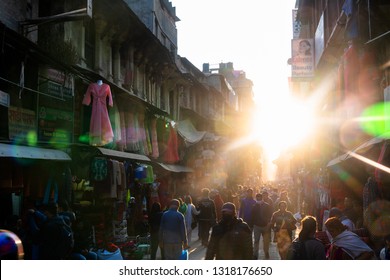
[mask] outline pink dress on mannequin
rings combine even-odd
[[[111,91],[109,85],[104,83],[100,85],[97,83],[91,83],[88,88],[82,103],[85,105],[90,105],[92,96],[92,112],[90,124],[89,141],[90,145],[97,146],[102,146],[107,144],[113,141],[114,136],[108,113],[107,106],[107,97],[108,99],[108,104],[111,108],[113,105],[113,101]]]

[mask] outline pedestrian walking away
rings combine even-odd
[[[287,259],[292,260],[326,260],[325,245],[319,240],[315,238],[315,234],[317,230],[317,223],[316,219],[312,216],[306,216],[301,222],[302,227],[298,237],[291,244],[287,255]]]
[[[159,237],[160,247],[163,251],[165,259],[170,260],[179,260],[181,257],[183,249],[188,249],[188,245],[186,229],[185,225],[184,216],[178,210],[180,203],[177,199],[172,199],[169,205],[170,205],[168,211],[164,212],[161,221],[159,232]]]
[[[203,246],[207,246],[209,241],[210,231],[211,227],[215,225],[216,223],[216,210],[215,205],[213,200],[209,198],[210,191],[208,188],[204,188],[203,190],[202,188],[202,197],[198,204],[199,216],[198,214],[199,228],[200,238]]]

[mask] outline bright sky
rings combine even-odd
[[[203,63],[217,64],[221,62],[233,62],[234,70],[242,70],[246,72],[247,77],[253,81],[256,101],[262,109],[258,119],[267,120],[262,126],[257,133],[261,138],[271,160],[276,158],[284,147],[281,139],[283,135],[279,135],[282,126],[288,126],[282,118],[286,119],[288,105],[280,103],[288,98],[288,78],[291,74],[291,68],[286,62],[291,56],[292,22],[292,9],[294,9],[296,0],[271,1],[255,0],[170,0],[176,9],[176,15],[181,19],[176,24],[178,32],[178,55],[185,57],[201,71]]]

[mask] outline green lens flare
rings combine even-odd
[[[34,131],[29,131],[26,136],[27,142],[28,145],[31,146],[36,146],[37,144],[37,133]]]
[[[367,133],[373,136],[378,136],[386,132],[386,126],[390,127],[390,102],[384,103],[378,103],[371,106],[364,110],[361,116],[360,125],[363,130]]]

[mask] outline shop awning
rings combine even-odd
[[[353,150],[345,153],[335,158],[328,162],[327,167],[330,167],[338,164],[344,161],[353,157],[353,154],[362,154],[366,153],[369,149],[373,147],[374,145],[382,143],[382,142],[387,140],[389,135],[387,133],[386,135],[382,135],[378,137],[373,138],[368,141],[363,143]]]
[[[207,132],[206,131],[204,138],[205,141],[217,141],[221,139],[223,137],[213,134],[215,133]]]
[[[63,161],[70,161],[71,159],[68,154],[64,152],[59,150],[42,148],[26,146],[8,144],[0,143],[0,157],[11,157],[15,158],[34,159],[54,160]]]
[[[103,148],[97,147],[97,148],[101,154],[107,156],[112,157],[125,159],[129,159],[141,161],[150,162],[151,160],[147,156],[143,155],[125,152]]]
[[[193,144],[197,143],[202,140],[206,133],[205,131],[197,131],[189,119],[185,119],[187,120],[180,121],[176,123],[177,130],[181,137],[183,137],[186,143],[190,145]]]
[[[162,163],[158,163],[162,168],[168,171],[178,173],[188,173],[193,172],[193,169],[185,166],[177,165],[168,164]]]

